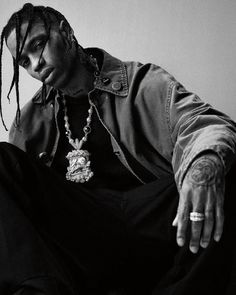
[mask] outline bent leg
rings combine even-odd
[[[26,183],[31,182],[34,175],[32,170],[24,174],[18,169],[19,161],[23,161],[25,168],[29,165],[30,161],[26,155],[11,145],[1,143],[0,146],[0,294],[12,294],[22,285],[29,285],[33,283],[39,287],[43,291],[50,290],[50,294],[60,294],[64,291],[69,294],[73,294],[67,275],[46,245],[31,221],[31,217],[34,220],[37,213],[37,204],[33,204],[34,196],[29,195],[29,188]],[[39,188],[35,187],[36,191]],[[37,169],[38,173],[40,169]]]
[[[12,294],[19,287],[23,285],[41,285],[41,289],[52,289],[49,294],[73,294],[81,289],[86,289],[86,278],[97,278],[107,271],[114,253],[114,246],[118,247],[116,242],[118,238],[116,233],[120,231],[121,223],[115,211],[111,213],[97,202],[95,197],[80,186],[69,182],[63,179],[47,167],[29,158],[24,152],[9,144],[1,143],[0,148],[0,281],[0,294]]]

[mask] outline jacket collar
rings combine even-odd
[[[100,77],[95,85],[95,89],[97,89],[111,93],[117,96],[124,97],[128,96],[128,81],[126,69],[125,64],[120,60],[114,57],[103,50],[98,48],[86,48],[85,50],[96,58],[98,55],[102,56],[102,63],[100,71]],[[46,86],[46,103],[50,101],[55,98],[55,96],[59,95],[57,90],[52,87]],[[32,102],[41,104],[43,101],[41,88],[35,95]]]
[[[99,52],[103,54],[103,60],[102,65],[100,71],[100,78],[95,86],[96,89],[99,89],[103,91],[109,92],[118,96],[124,97],[128,95],[128,82],[126,68],[124,63],[120,60],[112,56],[105,51],[100,49],[94,48],[90,49],[87,49],[90,53],[96,57]]]

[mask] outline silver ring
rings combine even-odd
[[[191,212],[190,215],[190,220],[194,222],[199,222],[204,220],[205,219],[205,215],[203,213],[195,212]]]

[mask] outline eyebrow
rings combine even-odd
[[[29,51],[29,50],[32,46],[34,42],[42,37],[45,37],[45,32],[42,32],[34,36],[32,36],[30,40],[29,39],[27,43],[27,39],[29,38],[27,38],[25,43],[21,54],[19,58],[19,62],[20,64],[25,56],[24,51]]]

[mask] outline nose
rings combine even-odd
[[[38,73],[41,69],[44,63],[42,55],[41,57],[35,56],[31,58],[32,71],[36,73]]]

